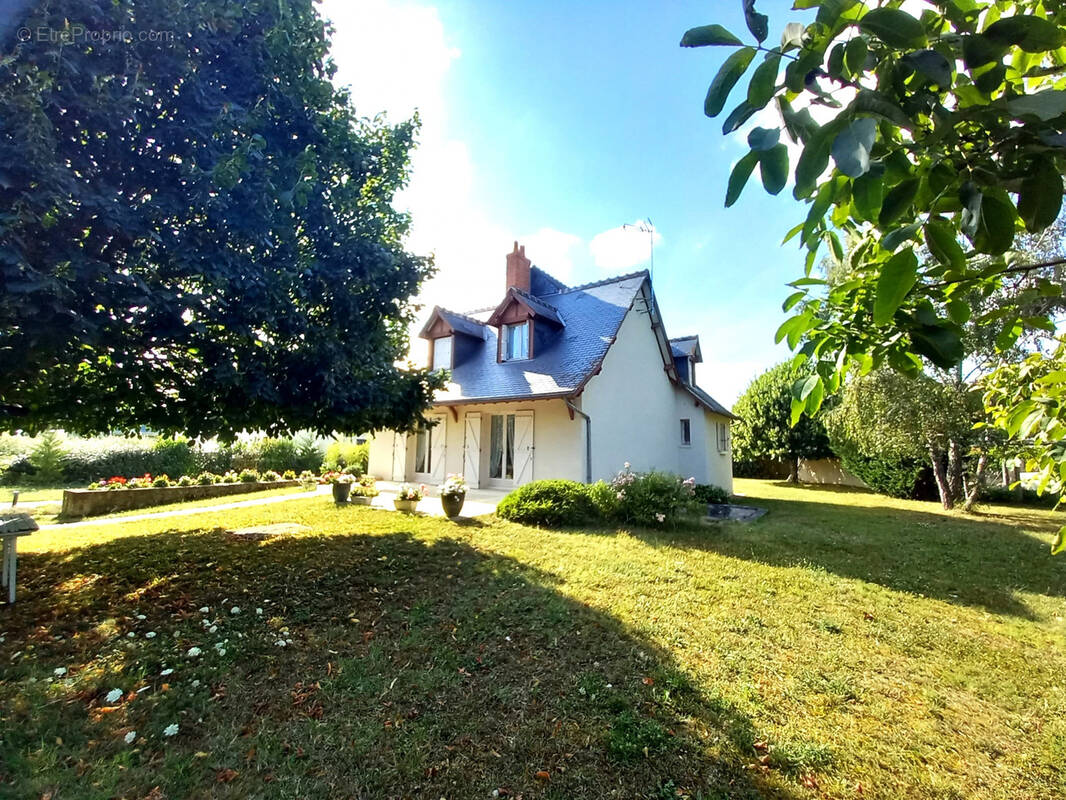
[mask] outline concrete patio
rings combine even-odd
[[[473,517],[494,513],[497,505],[508,493],[508,491],[491,489],[469,489],[461,514],[464,517]],[[393,501],[404,483],[379,480],[376,484],[380,494],[372,500],[371,507],[395,511]],[[437,486],[425,485],[425,498],[419,503],[417,512],[433,516],[444,516],[439,497],[439,490]]]

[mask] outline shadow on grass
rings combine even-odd
[[[1020,591],[1066,598],[1066,560],[1050,556],[1048,545],[1024,531],[1049,532],[1054,526],[1038,514],[983,514],[967,517],[874,505],[852,505],[814,499],[801,501],[744,498],[770,512],[752,524],[727,524],[679,530],[671,533],[634,531],[641,539],[709,550],[728,556],[776,566],[817,566],[837,575],[875,583],[894,590],[920,594],[959,604],[981,607],[991,612],[1033,619],[1033,612],[1016,594]],[[864,500],[868,493],[846,487],[802,486],[814,494],[859,494]]]
[[[488,797],[494,789],[528,797],[790,797],[792,785],[781,772],[810,768],[773,756],[769,765],[750,769],[759,736],[749,720],[720,698],[701,696],[667,655],[614,620],[553,590],[551,576],[505,557],[480,552],[454,537],[427,543],[408,533],[294,537],[255,542],[239,541],[220,531],[135,536],[63,553],[28,554],[21,565],[25,582],[20,601],[1,616],[7,642],[0,645],[0,663],[11,664],[0,687],[7,781],[32,796],[76,794],[91,784],[99,795],[188,797],[303,796],[330,797]],[[113,711],[101,712],[103,695],[116,686],[130,693]],[[165,740],[159,732],[170,722],[180,722],[180,735]],[[47,683],[56,664],[70,669],[59,682]],[[123,743],[124,734],[139,731],[135,748]],[[14,651],[31,649],[34,657],[11,660]]]

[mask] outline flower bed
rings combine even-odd
[[[299,480],[280,480],[225,483],[198,485],[121,489],[77,489],[64,491],[61,515],[65,517],[84,517],[174,503],[260,491],[269,489],[299,486]]]

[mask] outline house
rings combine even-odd
[[[564,478],[587,482],[612,478],[628,461],[634,470],[661,469],[732,490],[730,425],[735,416],[696,384],[696,366],[703,360],[698,336],[668,339],[647,270],[570,288],[532,264],[518,243],[506,258],[505,296],[495,308],[463,313],[435,307],[419,336],[428,340],[432,367],[451,371],[449,384],[436,395],[425,428],[414,434],[380,431],[371,439],[369,469],[377,478],[439,484],[448,473],[463,473],[472,488],[509,488],[539,479]]]

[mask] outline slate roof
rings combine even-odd
[[[673,357],[680,358],[694,356],[698,362],[702,362],[702,357],[699,345],[699,338],[695,335],[675,338],[669,340]]]
[[[486,332],[487,328],[483,322],[463,314],[435,306],[429,318],[420,335],[425,336],[435,320],[438,316],[448,323],[452,330],[476,338],[483,340],[487,338]]]
[[[695,385],[682,382],[681,387],[690,393],[698,400],[709,410],[735,420],[739,418],[717,401],[701,388]]]
[[[566,323],[544,342],[535,342],[534,359],[497,363],[497,331],[491,327],[485,327],[486,343],[453,368],[451,383],[433,398],[438,403],[567,396],[574,394],[594,372],[603,359],[635,297],[648,276],[646,270],[574,288],[537,298],[539,303],[553,310]],[[473,312],[469,316],[474,319],[486,312]]]

